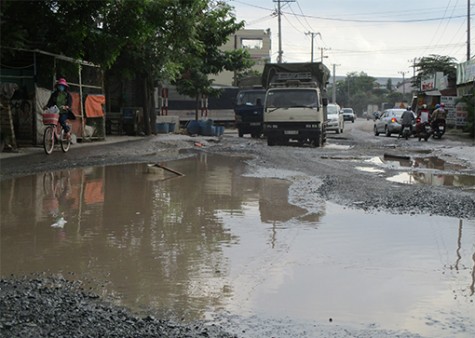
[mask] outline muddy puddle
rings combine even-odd
[[[406,184],[419,184],[435,186],[443,186],[458,187],[469,190],[475,190],[475,175],[463,173],[467,168],[461,165],[447,162],[437,157],[421,157],[411,158],[411,157],[384,155],[386,156],[376,157],[363,161],[366,166],[359,166],[355,167],[356,170],[373,173],[384,173],[386,169],[401,170],[401,172],[387,178],[389,181]]]
[[[319,181],[294,172],[249,169],[242,160],[203,154],[195,158],[165,163],[162,168],[145,164],[111,166],[69,170],[19,178],[1,182],[1,277],[39,272],[59,273],[68,278],[85,280],[96,292],[138,312],[146,311],[187,321],[206,320],[223,323],[241,337],[278,336],[276,327],[285,327],[288,336],[316,336],[323,327],[334,333],[335,327],[385,332],[406,330],[429,337],[474,337],[475,331],[475,221],[424,215],[393,215],[382,213],[367,213],[322,201],[314,192]]]

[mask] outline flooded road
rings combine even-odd
[[[376,212],[370,213],[322,201],[315,193],[319,180],[293,172],[250,169],[243,160],[202,154],[195,158],[164,163],[162,167],[144,164],[109,166],[70,170],[23,177],[1,182],[1,277],[36,272],[58,273],[67,278],[85,280],[94,291],[136,311],[177,318],[187,321],[206,319],[227,324],[241,336],[265,336],[266,326],[285,325],[293,336],[304,329],[309,337],[318,325],[340,325],[360,329],[403,330],[429,337],[475,337],[475,221],[424,215],[394,215]]]

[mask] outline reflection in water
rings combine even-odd
[[[404,172],[387,178],[389,181],[407,184],[421,184],[435,186],[449,186],[458,187],[471,188],[475,189],[475,176],[471,175],[455,174],[439,174],[428,172]]]
[[[65,277],[85,280],[97,292],[137,311],[146,310],[187,320],[207,318],[210,313],[228,312],[240,316],[261,315],[319,322],[330,317],[338,319],[340,323],[375,323],[385,328],[403,328],[433,336],[441,336],[454,330],[451,320],[454,313],[462,313],[467,326],[475,326],[474,319],[465,317],[473,310],[475,259],[473,243],[475,224],[472,219],[459,224],[453,218],[379,214],[369,214],[328,203],[322,208],[315,192],[318,182],[292,173],[287,176],[293,184],[272,174],[258,178],[244,176],[246,168],[241,160],[202,154],[195,158],[165,164],[185,176],[143,164],[77,169],[18,178],[0,183],[1,212],[0,241],[1,276],[34,272],[62,273]],[[447,326],[427,328],[426,314]],[[53,227],[62,219],[62,226]]]
[[[119,301],[136,309],[151,308],[169,309],[184,318],[199,318],[205,309],[218,304],[232,293],[232,287],[223,283],[222,276],[227,274],[228,268],[222,255],[221,245],[240,243],[217,215],[219,210],[237,216],[242,215],[247,204],[257,203],[261,222],[275,225],[270,233],[276,242],[275,226],[306,213],[303,209],[291,205],[287,202],[289,182],[280,180],[243,177],[244,165],[239,160],[201,155],[197,160],[177,161],[168,166],[185,174],[182,178],[161,168],[144,164],[76,169],[20,178],[2,183],[2,275],[47,271],[64,273],[73,272],[87,278],[109,281],[101,292],[115,295]]]

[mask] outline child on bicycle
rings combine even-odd
[[[64,130],[67,138],[70,138],[70,128],[66,123],[66,119],[75,120],[76,118],[70,108],[72,104],[72,97],[69,91],[69,86],[65,78],[59,78],[55,85],[55,89],[52,93],[45,108],[49,108],[55,105],[59,108],[60,112],[59,122]]]

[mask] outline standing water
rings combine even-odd
[[[430,337],[475,337],[475,221],[424,215],[395,215],[354,210],[320,200],[315,192],[318,182],[298,173],[257,171],[250,174],[244,162],[238,159],[203,154],[196,158],[166,163],[164,167],[140,164],[75,169],[18,178],[1,182],[0,272],[2,277],[44,272],[85,281],[98,293],[135,311],[191,321],[204,319],[222,323],[241,336],[278,336],[284,325],[287,336],[317,336],[322,328],[332,332],[338,327],[359,332],[378,332],[380,337],[403,331]]]

